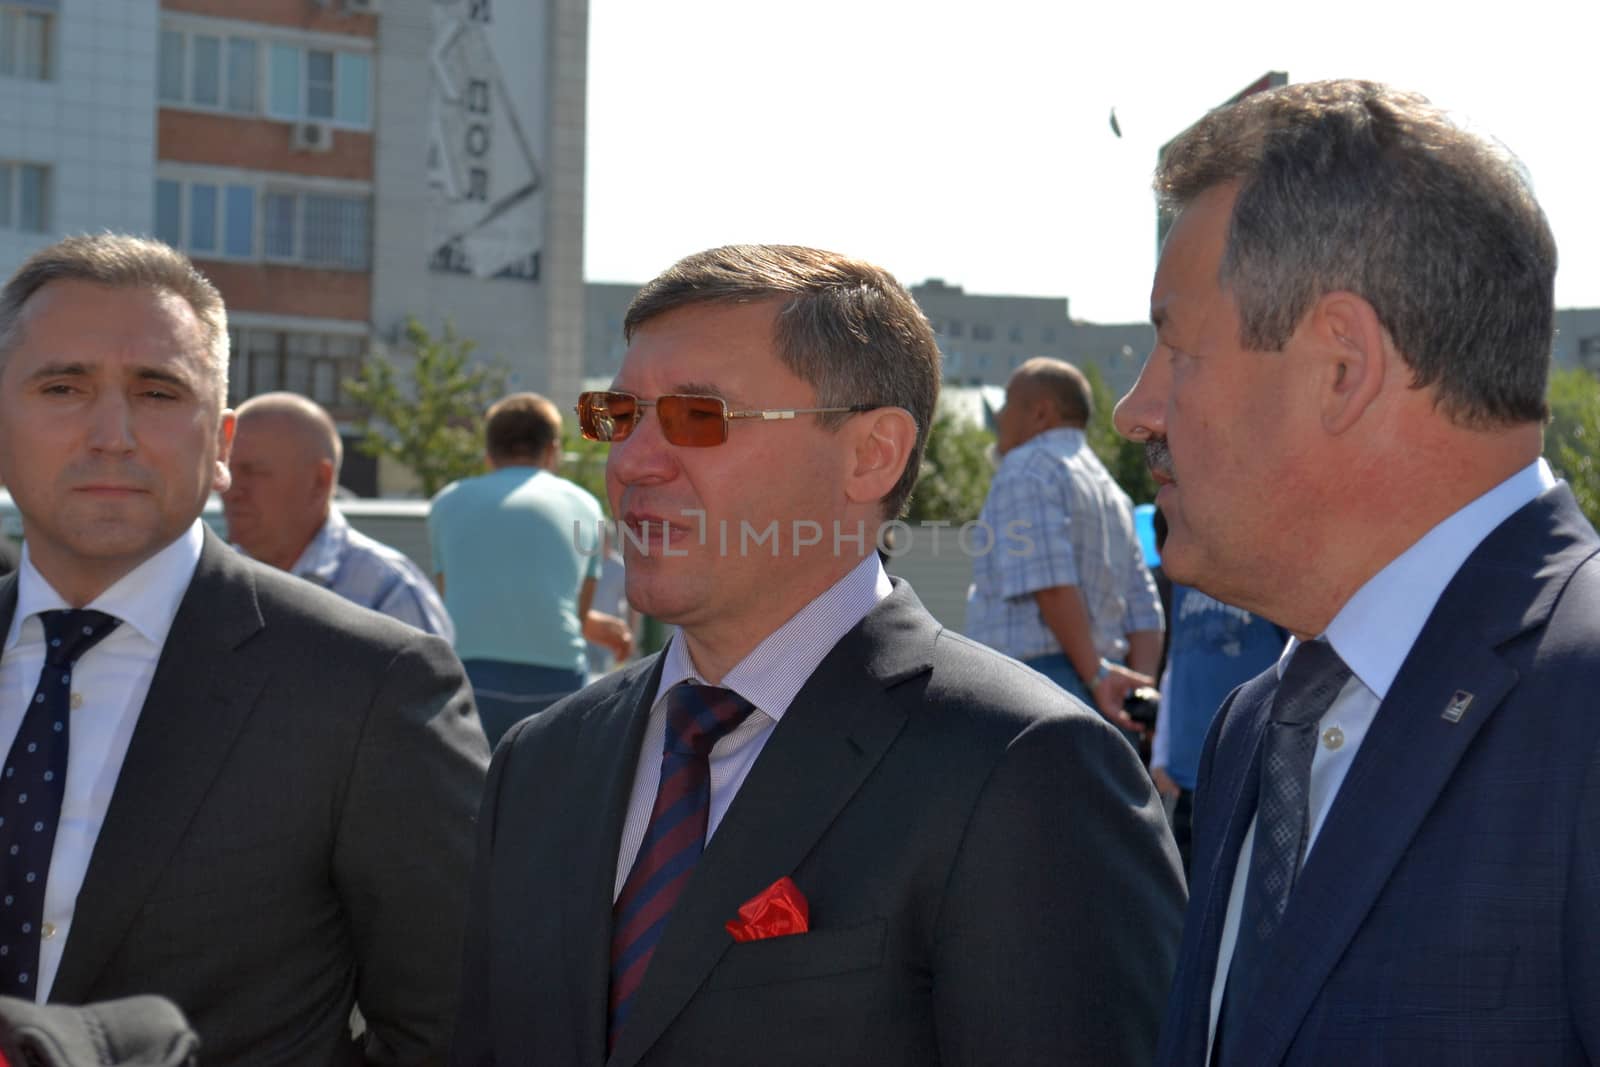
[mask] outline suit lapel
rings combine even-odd
[[[75,1003],[90,999],[96,978],[113,954],[183,836],[248,715],[267,676],[265,667],[234,651],[263,627],[252,578],[242,559],[208,531],[198,567],[181,602],[157,665],[76,903],[72,925],[51,999]]]
[[[939,628],[905,584],[901,584],[828,654],[783,716],[705,852],[662,935],[610,1062],[613,1067],[631,1067],[648,1050],[704,981],[732,941],[724,926],[741,904],[799,865],[872,771],[902,729],[910,707],[883,690],[930,668],[932,647]]]
[[[1185,1053],[1179,1062],[1204,1063],[1208,1036],[1211,992],[1215,979],[1220,941],[1241,846],[1255,813],[1259,789],[1260,744],[1278,677],[1274,667],[1246,684],[1220,709],[1216,719],[1218,733],[1213,768],[1206,778],[1206,795],[1196,800],[1225,814],[1220,824],[1207,821],[1196,828],[1202,836],[1195,841],[1194,856],[1213,858],[1209,868],[1195,870],[1180,959],[1196,963],[1194,974],[1183,976],[1173,987],[1185,998],[1183,1017],[1193,1022],[1179,1037]],[[1212,844],[1213,835],[1220,835],[1220,843]]]
[[[563,894],[567,987],[572,996],[578,1044],[584,1065],[598,1065],[604,1061],[607,1038],[613,891],[620,840],[652,699],[661,678],[664,655],[657,655],[653,664],[638,667],[634,679],[610,700],[589,709],[581,726],[571,766],[575,768],[604,768],[598,794],[578,787],[568,790],[569,805],[564,824],[572,830],[576,859],[571,885]],[[548,880],[549,872],[527,871],[525,885]],[[600,796],[601,810],[585,809],[587,797]],[[521,850],[532,860],[533,850]],[[529,995],[544,995],[535,988]]]
[[[1570,494],[1563,488],[1549,492],[1514,515],[1481,544],[1449,584],[1406,659],[1350,769],[1291,896],[1265,972],[1274,977],[1243,1012],[1230,1012],[1229,1025],[1251,1026],[1256,1036],[1244,1043],[1262,1064],[1280,1063],[1311,1004],[1369,912],[1466,750],[1512,689],[1518,676],[1497,652],[1507,641],[1545,622],[1562,585],[1578,563],[1594,551],[1593,537],[1580,532]],[[1460,691],[1473,695],[1469,706],[1455,722],[1444,714]]]

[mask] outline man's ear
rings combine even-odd
[[[212,485],[214,491],[220,493],[226,492],[231,487],[231,472],[229,464],[236,426],[236,417],[232,409],[224,409],[221,414],[218,430],[217,449]]]
[[[851,435],[853,447],[848,460],[844,487],[847,498],[853,503],[876,503],[889,494],[898,482],[915,446],[918,428],[910,413],[899,407],[883,407],[855,416],[846,431]]]
[[[318,459],[314,479],[314,488],[320,498],[324,497],[332,491],[335,479],[334,469],[332,460],[325,457]]]
[[[1354,427],[1382,393],[1394,345],[1372,305],[1359,295],[1343,290],[1324,294],[1314,304],[1299,329],[1315,364],[1315,382],[1323,427],[1330,434],[1341,434]]]

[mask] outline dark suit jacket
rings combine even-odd
[[[447,644],[240,555],[208,532],[202,556],[163,648],[80,893],[51,1000],[73,1004],[152,992],[177,1001],[201,1036],[203,1064],[314,1065],[440,1062],[453,1020],[465,883],[487,750],[460,666]],[[0,633],[16,608],[16,578],[0,579]],[[357,1002],[369,1027],[363,1051],[350,1041],[348,1019]]]
[[[1305,863],[1278,933],[1260,997],[1227,1007],[1226,1026],[1247,1028],[1250,1057],[1239,1064],[1576,1064],[1600,1059],[1600,691],[1600,543],[1563,485],[1516,512],[1479,546],[1447,587],[1387,694]],[[1160,1064],[1204,1065],[1209,1005],[1221,929],[1243,836],[1255,811],[1261,734],[1277,679],[1271,671],[1238,690],[1218,715],[1203,757],[1196,806],[1194,878],[1179,970],[1162,1033]],[[1472,696],[1458,722],[1443,715],[1460,693]]]
[[[786,712],[748,776],[670,918],[609,1063],[711,1065],[1135,1064],[1148,1061],[1176,947],[1183,892],[1176,854],[1149,780],[1127,743],[1105,722],[1026,667],[938,627],[904,583],[831,651]],[[513,729],[497,749],[485,798],[469,913],[468,953],[456,1064],[598,1065],[605,1061],[612,895],[622,825],[660,663],[654,658],[596,684]],[[810,900],[810,933],[736,945],[724,927],[741,904],[786,874]]]

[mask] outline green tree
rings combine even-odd
[[[591,441],[574,432],[563,436],[563,462],[562,475],[588,491],[598,499],[603,510],[609,515],[609,504],[605,478],[605,470],[609,448],[609,443]]]
[[[1091,385],[1093,397],[1093,412],[1086,436],[1091,447],[1114,478],[1136,504],[1150,502],[1155,498],[1157,487],[1146,462],[1143,445],[1121,437],[1112,424],[1112,414],[1116,399],[1106,385],[1099,367],[1086,362],[1082,368]]]
[[[960,421],[947,412],[936,415],[930,432],[919,479],[910,502],[907,521],[912,522],[945,520],[960,523],[977,519],[987,495],[992,471],[988,458],[988,449],[994,442],[994,436],[988,430]]]
[[[1548,393],[1548,400],[1553,417],[1545,435],[1545,456],[1558,476],[1568,481],[1581,508],[1591,522],[1600,525],[1600,383],[1588,370],[1574,368],[1552,372]]]
[[[368,456],[389,456],[410,469],[420,481],[424,495],[430,498],[449,481],[484,472],[483,420],[486,407],[505,392],[505,374],[503,368],[468,363],[475,342],[457,336],[448,322],[437,340],[416,318],[408,319],[405,329],[406,340],[416,359],[404,380],[389,357],[370,353],[358,377],[345,383],[346,393],[365,410],[357,426],[363,436],[358,446]]]

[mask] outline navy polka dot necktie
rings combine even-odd
[[[30,699],[0,777],[0,872],[0,993],[35,1000],[46,883],[64,792],[67,764],[72,667],[80,657],[115,628],[120,620],[93,610],[55,610],[40,613],[46,636],[46,659],[34,694]]]

